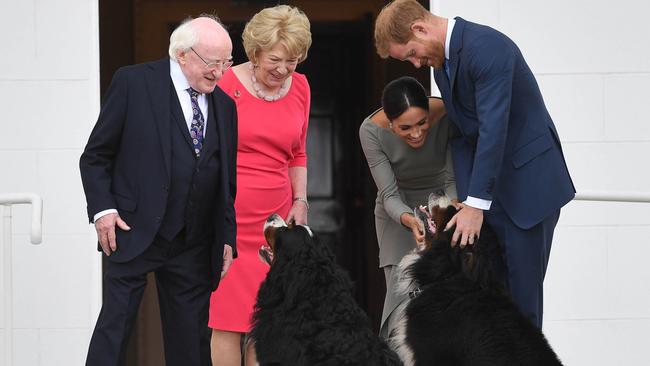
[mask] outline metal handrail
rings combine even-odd
[[[30,240],[32,244],[40,244],[42,240],[42,199],[37,195],[33,193],[15,193],[11,194],[0,194],[0,203],[3,207],[3,235],[4,257],[4,307],[5,351],[5,358],[4,365],[13,365],[13,281],[12,277],[13,273],[12,264],[12,205],[17,204],[30,204],[32,207],[32,218],[30,236]]]
[[[611,192],[591,190],[584,190],[576,193],[574,200],[591,201],[602,201],[625,202],[650,203],[650,193],[642,192]]]
[[[42,239],[42,198],[34,193],[12,193],[10,194],[0,194],[0,205],[9,206],[15,204],[32,204],[32,218],[30,236],[31,244],[40,244]]]

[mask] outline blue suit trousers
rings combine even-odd
[[[519,228],[507,215],[497,201],[493,201],[490,210],[486,212],[484,221],[491,226],[496,233],[503,251],[505,268],[496,268],[497,273],[504,274],[513,300],[525,316],[530,319],[532,323],[540,329],[542,328],[543,306],[543,283],[549,259],[554,230],[559,218],[560,213],[559,209],[536,225],[526,230]]]

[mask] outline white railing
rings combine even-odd
[[[10,366],[13,364],[13,301],[12,256],[12,205],[17,204],[30,204],[32,207],[32,214],[30,238],[32,244],[40,244],[42,239],[42,199],[37,195],[33,193],[17,193],[13,194],[0,194],[0,203],[3,207],[3,230],[4,262],[3,266],[4,270],[4,327],[5,331],[4,337],[5,365]]]
[[[12,266],[12,205],[17,204],[31,204],[32,207],[30,239],[32,244],[40,244],[42,239],[42,199],[37,195],[33,193],[16,193],[14,194],[0,194],[0,204],[3,208],[3,243],[4,249],[4,292],[3,296],[5,305],[4,327],[5,331],[5,345],[4,349],[5,359],[4,365],[12,365],[13,361],[13,344],[12,340],[13,324],[13,297]],[[575,200],[586,201],[642,202],[645,203],[650,203],[650,193],[640,192],[617,192],[595,191],[582,190],[576,194]]]
[[[581,191],[576,194],[575,200],[590,201],[606,201],[623,202],[627,202],[650,203],[650,193],[642,192],[620,192],[592,191],[584,190],[586,191]]]

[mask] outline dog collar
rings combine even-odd
[[[444,282],[446,282],[452,279],[454,277],[452,276],[448,276],[444,278],[433,283],[428,284],[424,286],[418,287],[417,287],[413,290],[407,293],[410,299],[414,299],[421,295],[422,291],[428,288]]]
[[[410,299],[414,299],[419,296],[422,292],[422,290],[418,287],[408,293],[408,295]]]

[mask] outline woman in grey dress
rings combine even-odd
[[[413,215],[413,207],[427,204],[429,193],[445,194],[458,204],[450,150],[447,146],[451,123],[447,118],[442,100],[438,98],[428,98],[422,85],[414,78],[402,77],[387,84],[383,92],[381,109],[368,116],[361,125],[359,132],[362,147],[378,191],[374,213],[379,250],[379,265],[384,271],[387,289],[383,310],[380,333],[382,337],[388,339],[395,324],[402,300],[395,295],[395,281],[393,270],[403,256],[415,247],[417,242],[424,241],[423,230]]]

